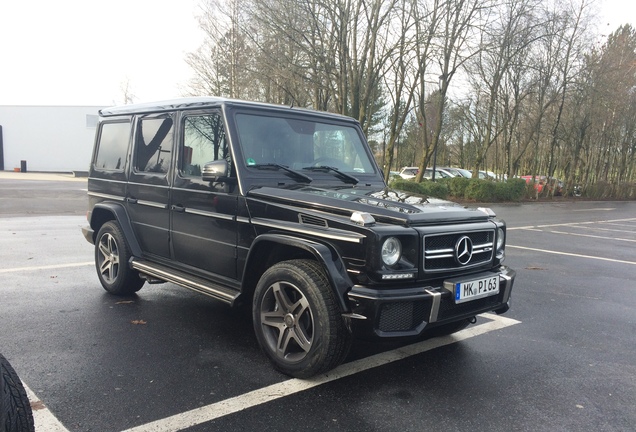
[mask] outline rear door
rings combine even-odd
[[[135,126],[133,160],[126,199],[127,207],[134,231],[144,254],[168,259],[170,258],[169,235],[169,195],[170,178],[168,174],[172,163],[174,140],[174,114],[163,114],[159,115],[147,115],[138,117]]]

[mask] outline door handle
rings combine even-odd
[[[137,199],[128,197],[124,200],[126,200],[126,202],[131,203],[137,203],[138,201]]]
[[[170,209],[176,212],[185,212],[185,207],[178,205],[172,205]]]

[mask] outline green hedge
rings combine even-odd
[[[498,197],[500,201],[520,201],[524,196],[526,189],[526,180],[518,178],[514,178],[504,182],[497,182],[496,196]]]
[[[447,185],[442,182],[434,182],[425,180],[420,183],[415,183],[417,182],[401,179],[397,179],[390,183],[391,188],[408,192],[416,193],[427,196],[443,199],[449,198],[449,189]]]
[[[453,198],[464,200],[472,200],[480,202],[520,201],[526,193],[526,182],[522,179],[511,179],[506,182],[495,182],[490,180],[480,179],[471,179],[460,177],[456,177],[448,179],[441,179],[435,182],[425,180],[420,183],[402,179],[396,179],[390,183],[390,187],[396,189],[442,199]]]

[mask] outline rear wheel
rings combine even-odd
[[[95,245],[95,263],[99,279],[105,290],[112,294],[119,295],[130,295],[140,290],[145,281],[139,277],[139,273],[131,268],[128,263],[131,253],[122,231],[118,223],[114,221],[110,221],[103,224],[98,233]]]
[[[31,407],[23,385],[17,374],[6,359],[0,354],[0,430],[4,432],[32,432],[35,430]]]
[[[256,288],[253,301],[253,320],[256,336],[262,349],[277,369],[288,375],[300,378],[306,378],[328,371],[343,362],[351,346],[351,335],[345,325],[331,288],[322,268],[317,262],[309,260],[294,260],[276,264],[263,274]]]

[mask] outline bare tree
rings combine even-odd
[[[421,17],[427,19],[425,28],[422,24],[417,26],[418,42],[418,59],[420,80],[419,103],[418,109],[425,131],[431,130],[430,141],[425,140],[424,145],[425,150],[419,165],[419,171],[415,180],[421,183],[427,163],[439,144],[450,83],[461,67],[467,60],[479,52],[479,47],[472,44],[476,32],[480,25],[482,16],[491,6],[490,1],[474,0],[448,0],[444,2],[434,0],[431,8],[423,7]],[[435,110],[430,111],[426,109],[425,102],[428,94],[427,85],[430,78],[437,74],[439,81],[439,96],[436,100]],[[430,136],[425,132],[424,137]]]
[[[122,96],[123,104],[131,104],[135,102],[136,97],[133,93],[131,87],[130,80],[127,76],[120,84],[120,89],[122,93]]]

